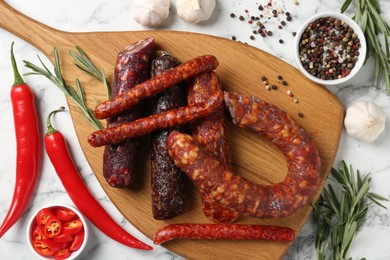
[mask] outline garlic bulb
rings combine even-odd
[[[133,17],[136,22],[145,26],[152,27],[157,27],[168,17],[169,13],[170,4],[170,0],[133,0],[132,5]]]
[[[180,17],[187,22],[196,24],[202,21],[208,20],[211,16],[214,9],[216,5],[216,1],[214,0],[177,0],[176,3],[177,13],[179,17]]]
[[[384,131],[385,125],[386,115],[382,109],[374,103],[365,101],[360,101],[355,103],[348,107],[344,121],[347,133],[351,136],[363,141],[368,142],[372,142]]]

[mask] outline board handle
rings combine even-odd
[[[21,13],[7,4],[4,0],[0,0],[0,27],[37,47],[39,50],[47,56],[52,56],[52,49],[49,49],[48,46],[55,46],[55,42],[59,42],[63,41],[65,32],[57,30],[51,27],[45,25]]]

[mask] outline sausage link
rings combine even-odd
[[[89,144],[96,147],[120,142],[128,138],[132,138],[148,134],[154,131],[163,129],[187,123],[192,120],[207,116],[215,110],[223,101],[223,91],[219,88],[215,89],[219,89],[212,93],[207,101],[191,106],[182,107],[158,114],[136,120],[132,122],[104,129],[93,132],[88,137]],[[207,72],[213,75],[211,78],[210,84],[220,84],[218,76],[213,71]]]
[[[157,245],[174,239],[191,239],[236,240],[266,240],[280,242],[292,242],[295,238],[295,233],[291,228],[285,227],[262,225],[238,224],[170,224],[156,232],[153,243]]]
[[[152,199],[152,213],[154,218],[160,220],[172,218],[181,214],[184,209],[184,196],[185,192],[184,181],[185,176],[178,167],[174,163],[167,152],[166,141],[167,137],[173,128],[152,133],[151,138],[152,147],[151,154],[151,177]],[[178,85],[174,85],[160,93],[156,94],[151,97],[151,110],[152,114],[157,114],[181,107],[186,105],[185,98],[184,88]],[[163,72],[180,64],[179,60],[164,52],[159,52],[159,56],[152,60],[151,69],[151,77],[159,75]],[[178,126],[173,129],[181,131],[183,127]]]
[[[229,166],[231,162],[228,144],[225,137],[224,110],[224,105],[220,104],[209,116],[195,120],[190,123],[193,137],[198,144],[202,146],[211,154],[222,163]],[[238,217],[238,212],[233,209],[227,208],[223,206],[205,193],[201,188],[200,192],[202,204],[202,210],[206,217],[214,221],[222,223],[230,223],[235,221]],[[212,85],[208,84],[209,80],[209,74],[205,73],[195,78],[189,86],[187,96],[189,105],[194,105],[203,102],[208,99],[209,93],[215,91],[212,87],[219,87],[216,85]]]
[[[118,54],[114,74],[114,84],[112,88],[111,98],[114,98],[124,92],[128,91],[133,87],[149,78],[149,71],[150,55],[154,46],[154,38],[147,38],[139,41],[127,47]],[[138,138],[123,140],[125,141],[119,143],[106,145],[103,154],[103,175],[107,182],[113,187],[121,188],[129,185],[133,180],[137,165],[140,141]],[[118,115],[107,119],[107,126],[111,127],[139,119],[142,115],[142,109],[140,104],[129,109]]]
[[[170,87],[194,76],[202,72],[214,70],[218,66],[218,62],[215,56],[211,55],[202,55],[179,65],[176,67],[168,70],[146,81],[139,84],[130,90],[119,95],[109,100],[97,105],[94,110],[95,117],[99,119],[103,119],[120,113],[152,95],[160,92]]]
[[[312,196],[318,188],[320,173],[320,159],[315,144],[310,139],[302,127],[289,115],[275,106],[267,103],[257,98],[225,92],[225,102],[233,119],[233,123],[243,128],[254,130],[272,141],[282,152],[286,157],[288,171],[284,181],[273,185],[259,185],[234,174],[231,169],[210,156],[203,148],[198,146],[191,136],[174,131],[168,136],[167,143],[169,153],[175,164],[181,168],[197,186],[223,205],[236,210],[242,215],[263,218],[280,218],[290,215],[303,206],[310,202]]]

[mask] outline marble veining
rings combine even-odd
[[[293,0],[274,0],[274,4],[279,4],[292,13],[293,20],[282,30],[278,30],[275,23],[268,24],[274,33],[273,37],[256,37],[253,41],[249,38],[254,26],[230,17],[230,13],[243,14],[246,8],[249,13],[256,13],[258,4],[266,4],[267,0],[250,1],[238,0],[217,0],[217,6],[210,21],[195,25],[188,24],[177,17],[174,0],[172,0],[171,16],[162,24],[160,29],[196,32],[228,38],[235,36],[238,40],[266,51],[296,66],[292,50],[294,39],[291,33],[297,30],[300,24],[313,14],[328,11],[339,12],[343,1],[331,0],[300,0],[300,5],[294,5]],[[342,86],[336,87],[328,87],[342,102],[346,106],[358,100],[374,101],[385,110],[387,116],[386,131],[376,142],[368,144],[355,140],[343,132],[334,166],[338,168],[342,159],[365,174],[372,173],[372,191],[390,199],[390,161],[388,155],[390,148],[390,97],[383,92],[383,82],[379,90],[374,85],[374,80],[372,76],[373,64],[372,60],[368,60],[358,77]],[[66,31],[80,32],[97,31],[133,31],[150,29],[136,23],[132,18],[131,1],[85,0],[52,1],[46,0],[25,1],[21,0],[8,0],[7,3],[24,14],[49,26]],[[0,55],[2,59],[0,66],[1,83],[0,100],[0,140],[2,146],[0,160],[0,220],[3,220],[12,197],[14,183],[15,155],[14,129],[9,94],[10,87],[13,81],[12,71],[9,60],[9,49],[11,42],[15,42],[15,53],[21,74],[28,71],[22,65],[22,60],[36,61],[37,53],[47,65],[48,60],[33,46],[0,28]],[[28,218],[37,208],[54,201],[72,204],[45,153],[41,167],[41,178],[29,207],[18,223],[14,225],[0,241],[1,260],[15,260],[34,259],[26,244],[25,231]],[[390,229],[390,203],[387,210],[373,205],[368,212],[367,219],[352,245],[351,256],[355,259],[366,258],[379,260],[390,259],[390,245],[387,240]],[[152,245],[151,241],[129,223],[120,213],[110,201],[94,176],[79,146],[69,113],[58,113],[53,120],[55,125],[65,135],[79,171],[92,193],[117,222],[139,239]],[[123,246],[107,237],[91,225],[92,240],[82,259],[156,259],[160,260],[183,259],[160,246],[156,246],[153,251],[145,252]],[[38,109],[42,119],[53,109],[63,105],[67,107],[64,95],[43,77],[25,77],[26,82],[31,85],[39,104]],[[314,239],[315,235],[315,221],[310,217],[294,243],[282,260],[306,260],[315,259]],[[390,13],[390,0],[381,0],[380,5],[384,14]],[[45,122],[40,122],[42,133],[45,128]],[[282,45],[277,41],[281,38],[285,41]],[[386,15],[386,19],[390,24],[390,15]],[[217,255],[209,258],[218,259]]]

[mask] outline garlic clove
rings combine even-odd
[[[371,142],[375,141],[380,134],[384,131],[385,127],[386,115],[384,111],[378,106],[374,102],[360,101],[351,105],[347,110],[344,122],[346,128],[347,134],[359,140],[367,142]]]
[[[136,22],[145,26],[152,27],[157,27],[168,17],[169,13],[170,4],[170,0],[133,0],[132,5],[133,17]]]
[[[177,15],[181,18],[187,22],[195,24],[209,19],[211,16],[216,5],[216,1],[214,0],[176,0],[176,3]]]

